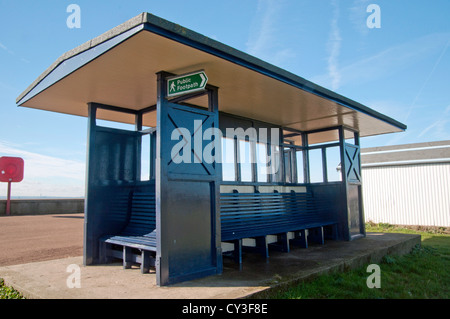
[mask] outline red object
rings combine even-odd
[[[8,184],[7,192],[6,215],[10,215],[10,207],[11,185],[12,182],[20,182],[23,180],[24,166],[24,162],[22,158],[16,157],[0,157],[0,182],[7,182]]]
[[[24,170],[24,162],[22,158],[16,157],[8,157],[0,157],[0,182],[20,182],[23,180]]]

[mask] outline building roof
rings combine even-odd
[[[365,148],[361,150],[361,167],[403,165],[419,164],[442,163],[450,163],[450,140],[442,141],[419,143],[407,144],[391,146]]]
[[[271,123],[298,130],[306,131],[342,125],[358,130],[361,137],[402,131],[406,129],[405,125],[364,105],[345,97],[280,68],[183,27],[148,13],[143,13],[62,55],[46,70],[17,98],[16,103],[21,106],[87,117],[87,103],[94,102],[136,110],[140,110],[156,104],[156,73],[163,70],[177,75],[201,69],[207,74],[210,84],[219,87],[219,111]],[[134,123],[134,116],[130,114],[117,114],[108,110],[100,110],[97,118],[127,123]],[[150,114],[144,118],[144,126],[156,126],[156,114]],[[206,98],[197,98],[191,103],[206,107]],[[329,135],[326,140],[336,140],[337,136]]]

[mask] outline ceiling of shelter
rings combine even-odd
[[[224,112],[305,131],[341,125],[345,125],[360,131],[361,136],[367,136],[402,131],[398,127],[370,115],[348,108],[337,103],[213,55],[148,31],[143,30],[58,81],[22,104],[22,106],[82,116],[87,116],[87,102],[94,102],[138,110],[156,104],[157,90],[156,72],[163,71],[180,74],[203,69],[208,77],[208,83],[219,87],[219,110]],[[128,114],[99,110],[97,118],[121,122],[134,123],[134,116]],[[144,126],[156,126],[156,112],[145,115]],[[206,106],[206,99],[199,98],[189,101],[195,104]],[[335,134],[324,137],[326,139],[335,140]]]

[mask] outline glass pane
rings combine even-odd
[[[234,139],[228,138],[222,138],[222,180],[227,181],[235,181],[235,158]]]
[[[270,154],[269,169],[270,173],[272,176],[272,182],[279,182],[281,181],[280,160],[280,147],[277,145],[270,145],[271,152]]]
[[[257,143],[256,146],[257,168],[257,181],[260,182],[267,182],[268,180],[268,164],[267,148],[266,144],[261,143]]]
[[[239,153],[240,157],[239,158],[241,174],[241,181],[245,181],[250,182],[252,181],[252,174],[251,153],[251,144],[249,141],[239,140]]]
[[[309,154],[309,167],[310,181],[311,183],[320,182],[324,182],[323,177],[322,156],[322,151],[323,150],[319,149],[308,150]]]
[[[333,181],[341,181],[342,179],[341,173],[339,167],[340,169],[340,148],[338,147],[330,147],[326,149],[327,171],[327,173],[328,181],[332,182]]]
[[[293,182],[292,166],[292,160],[291,155],[292,153],[290,148],[285,148],[284,151],[284,160],[285,178],[285,182],[289,183]]]
[[[303,166],[304,160],[303,155],[303,151],[297,151],[296,154],[297,175],[297,183],[304,183],[304,171]]]
[[[150,166],[152,162],[150,158],[150,134],[146,134],[141,137],[141,181],[148,181],[150,178]]]
[[[98,126],[112,128],[126,130],[130,131],[134,131],[135,129],[135,125],[133,124],[124,123],[112,121],[97,119],[96,118],[96,123]]]

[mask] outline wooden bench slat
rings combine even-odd
[[[233,193],[221,194],[220,203],[220,216],[222,241],[236,242],[246,238],[264,238],[268,235],[276,235],[285,238],[287,232],[299,232],[306,229],[310,229],[337,224],[336,220],[328,211],[330,204],[326,202],[318,200],[309,192],[303,193],[292,193]],[[122,232],[114,236],[109,236],[102,239],[106,243],[139,249],[143,251],[156,252],[156,201],[155,194],[145,193],[134,193],[131,198],[130,214],[128,223]],[[114,211],[127,210],[129,205],[121,204],[116,206]],[[238,249],[239,254],[243,249]],[[240,256],[235,260],[241,260]]]
[[[222,241],[229,241],[238,240],[246,237],[251,238],[292,231],[299,231],[303,229],[318,227],[337,223],[327,212],[328,204],[315,199],[310,192],[302,193],[292,193],[233,193],[221,194],[220,204],[221,214],[221,229]]]
[[[124,269],[130,267],[130,260],[141,263],[141,272],[149,272],[149,261],[152,257],[147,255],[147,252],[155,253],[157,244],[156,239],[156,205],[155,194],[145,193],[133,193],[131,200],[130,214],[128,222],[126,226],[120,234],[107,236],[101,238],[101,245],[112,244],[121,246],[130,254],[125,248],[134,248],[142,251],[142,256],[131,259],[123,254],[118,254],[113,251],[109,254],[113,257],[123,256]],[[122,208],[122,212],[128,210],[129,205],[127,200],[127,204],[116,207],[115,212]],[[104,248],[105,254],[108,250]]]

